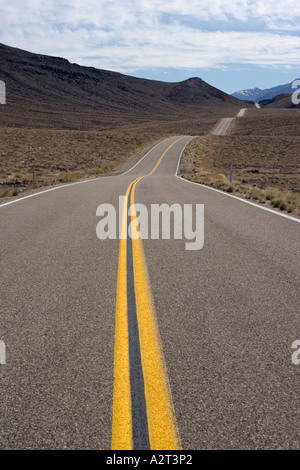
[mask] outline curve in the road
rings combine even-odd
[[[1,211],[1,242],[2,280],[0,284],[1,308],[1,339],[7,344],[8,364],[2,369],[0,411],[3,418],[0,434],[0,448],[108,448],[111,444],[111,411],[113,407],[113,448],[120,448],[223,448],[296,448],[299,444],[297,371],[290,358],[288,350],[297,332],[297,265],[298,226],[282,218],[282,213],[263,213],[251,207],[249,202],[222,192],[176,178],[174,174],[179,165],[178,157],[191,138],[174,137],[160,142],[139,164],[121,177],[103,178],[86,185],[68,185],[63,195],[55,190],[30,200],[30,204],[14,204]],[[187,253],[181,240],[151,240],[143,242],[121,238],[120,243],[109,240],[100,243],[95,234],[95,211],[97,203],[110,202],[116,207],[119,195],[127,193],[134,212],[127,216],[128,204],[123,207],[123,235],[130,222],[136,231],[135,203],[205,204],[205,244],[203,250]],[[154,312],[151,290],[154,296],[157,319]],[[137,376],[132,376],[129,369],[137,369]],[[155,381],[163,385],[160,393]],[[171,386],[174,404],[169,390],[168,380]],[[180,432],[181,444],[177,435],[177,424]],[[115,356],[114,378],[112,367]]]

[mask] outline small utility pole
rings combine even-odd
[[[230,166],[230,184],[232,184],[232,163]]]

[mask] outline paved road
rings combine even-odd
[[[215,129],[212,132],[213,135],[222,135],[222,136],[226,135],[227,132],[233,120],[233,118],[222,118],[219,123]]]
[[[237,115],[237,117],[244,117],[245,113],[247,110],[247,108],[242,108],[244,109],[241,109]]]
[[[204,187],[189,183],[175,176],[179,156],[190,137],[174,137],[161,142],[134,168],[123,176],[109,177],[48,192],[0,208],[1,309],[0,338],[6,344],[6,365],[0,365],[1,388],[0,393],[0,449],[108,449],[125,445],[167,447],[171,445],[185,449],[299,449],[299,366],[292,364],[292,343],[299,338],[298,258],[299,226],[297,222]],[[204,204],[205,222],[205,240],[202,250],[186,251],[186,240],[115,240],[98,240],[96,210],[100,204],[109,203],[118,208],[120,196],[127,192],[134,201],[150,208],[155,203]],[[155,409],[162,419],[155,422]],[[143,436],[138,443],[138,428]],[[132,220],[124,216],[125,225]],[[130,396],[129,384],[135,389]]]

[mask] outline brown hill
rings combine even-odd
[[[195,113],[226,115],[226,109],[234,110],[241,108],[241,102],[237,99],[211,86],[199,78],[194,78],[178,83],[170,83],[137,78],[113,72],[72,64],[65,59],[32,53],[0,44],[0,79],[6,83],[6,105],[0,107],[0,125],[20,127],[76,129],[104,129],[130,123],[134,124],[156,120],[165,120],[170,121],[194,118]]]
[[[289,94],[282,94],[274,97],[270,99],[267,99],[259,101],[260,106],[263,108],[280,108],[284,109],[295,108],[300,108],[300,104],[294,104],[292,100],[292,96]]]

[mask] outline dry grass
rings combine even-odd
[[[299,109],[265,109],[249,108],[246,112],[244,119],[237,119],[232,134],[237,135],[272,136],[292,136],[299,137],[300,123],[300,113]]]
[[[172,122],[164,121],[151,122],[143,124],[118,127],[112,130],[89,130],[85,131],[0,127],[0,197],[10,197],[24,190],[61,183],[66,183],[117,171],[144,148],[160,138],[176,134],[182,134],[208,132],[218,119],[212,115],[200,118]]]
[[[117,142],[113,140],[113,136],[108,132],[87,131],[89,132],[38,129],[0,128],[1,147],[0,152],[0,180],[1,184],[0,197],[11,195],[17,189],[22,190],[36,186],[43,186],[65,182],[71,182],[81,178],[98,175],[113,170],[117,163],[117,153],[119,161],[124,161],[126,154],[122,154],[122,150],[128,153],[133,150],[134,144],[126,135],[121,135]],[[34,168],[34,178],[32,172]]]
[[[224,137],[207,135],[191,142],[186,151],[181,163],[181,174],[189,180],[212,186],[219,189],[242,195],[247,198],[300,216],[300,206],[299,153],[300,139],[299,134],[300,114],[299,110],[255,110],[249,109],[244,118],[237,119],[230,135]],[[232,184],[230,184],[230,164],[233,164],[233,177]]]

